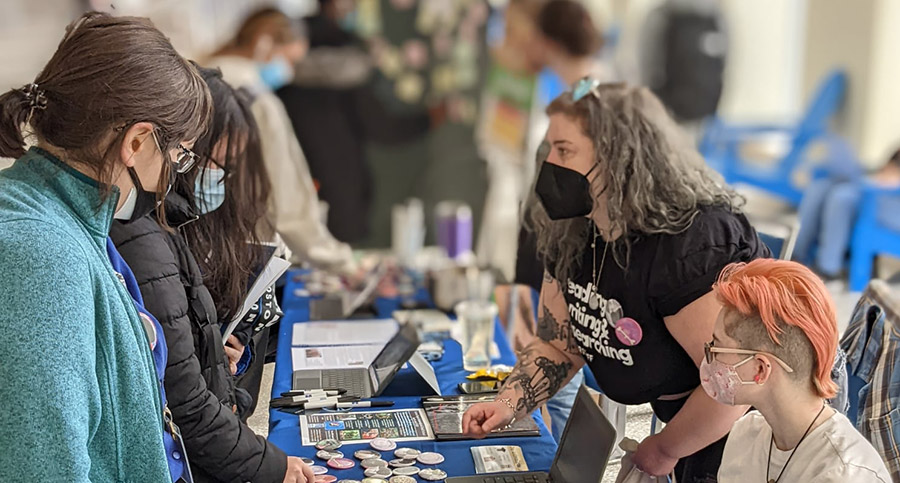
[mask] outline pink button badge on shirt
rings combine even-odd
[[[634,346],[641,342],[643,335],[642,329],[638,322],[629,317],[625,317],[618,320],[615,324],[615,331],[617,339],[623,344],[627,346]]]

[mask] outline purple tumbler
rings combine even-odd
[[[473,241],[473,224],[471,207],[461,202],[446,201],[438,204],[435,208],[437,244],[444,248],[451,259],[456,259],[462,255],[472,253]]]

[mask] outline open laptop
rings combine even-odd
[[[607,463],[616,441],[616,431],[583,385],[579,390],[565,428],[553,463],[549,472],[498,473],[473,476],[447,478],[445,483],[601,483]]]
[[[420,342],[416,328],[414,324],[403,324],[370,364],[366,367],[348,367],[332,369],[301,369],[293,371],[293,390],[328,389],[347,389],[346,396],[355,396],[363,398],[368,398],[380,395],[403,365],[407,363],[416,352]]]

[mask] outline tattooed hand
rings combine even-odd
[[[509,389],[516,391],[520,396],[515,405],[516,414],[527,414],[538,408],[548,400],[568,381],[573,364],[567,360],[554,360],[544,355],[539,355],[536,345],[538,342],[529,346],[520,355],[516,368],[504,383],[504,390]]]

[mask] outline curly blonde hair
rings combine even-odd
[[[571,91],[564,93],[552,102],[547,109],[547,115],[561,114],[580,123],[584,133],[593,142],[595,161],[600,174],[593,180],[592,193],[605,193],[608,199],[607,210],[611,232],[624,234],[611,244],[616,262],[623,268],[627,268],[633,239],[635,235],[677,234],[688,228],[704,206],[722,206],[734,212],[740,212],[744,199],[726,185],[722,177],[707,166],[701,156],[689,142],[658,100],[648,89],[619,83],[598,85],[593,92],[574,103]],[[580,269],[581,254],[590,236],[590,219],[580,218],[553,221],[533,195],[526,214],[528,227],[537,233],[538,254],[557,280],[567,280],[574,270]]]

